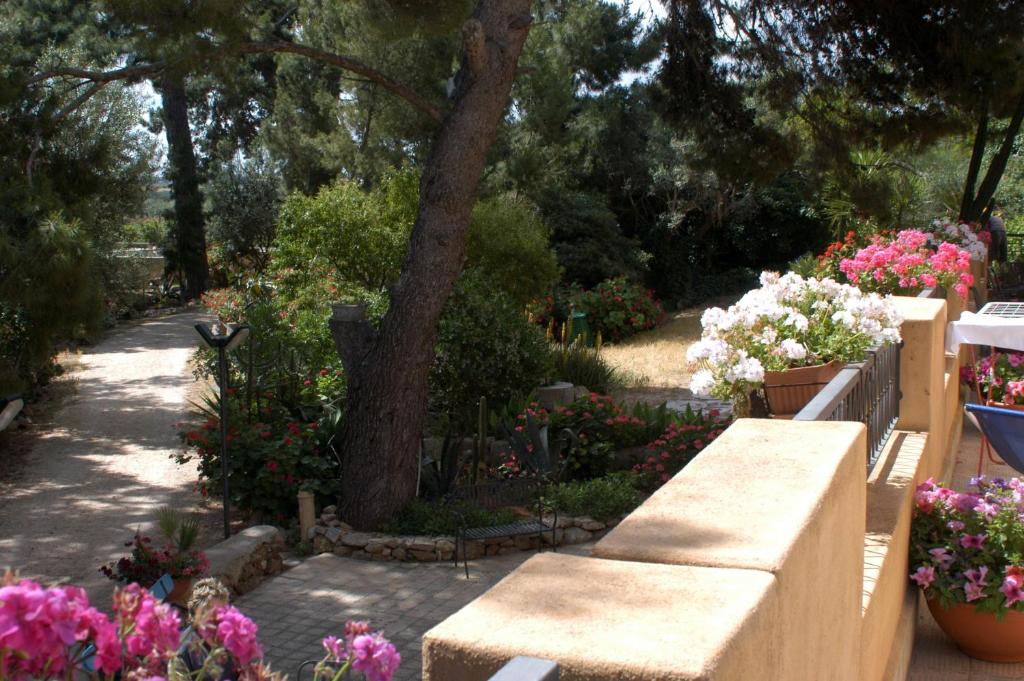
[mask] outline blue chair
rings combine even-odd
[[[169,574],[163,574],[148,590],[154,598],[160,601],[164,600],[173,588],[174,582]],[[94,644],[89,644],[82,648],[80,654],[83,658],[82,665],[88,672],[95,672],[95,654],[96,650]]]
[[[965,405],[968,414],[974,417],[984,437],[1005,463],[1020,473],[1024,473],[1024,411],[970,403]]]

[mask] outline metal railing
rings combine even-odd
[[[868,432],[868,468],[869,472],[876,462],[899,417],[900,387],[900,350],[902,344],[890,344],[879,348],[872,348],[863,362],[849,364],[824,387],[793,419],[804,421],[856,421],[866,424]]]

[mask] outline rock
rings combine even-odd
[[[511,537],[507,537],[501,542],[500,546],[504,548],[512,548],[516,546],[515,538]]]
[[[385,539],[386,546],[390,549],[396,548],[400,546],[400,540],[396,537],[389,537]]]
[[[558,382],[553,384],[541,387],[536,390],[536,397],[541,406],[549,411],[553,411],[555,407],[567,404],[573,401],[574,397],[573,384],[565,382]]]
[[[303,562],[299,559],[295,558],[287,558],[282,561],[282,565],[284,569],[291,569],[299,566]]]
[[[536,545],[537,537],[536,535],[521,535],[516,537],[514,541],[515,547],[519,550],[527,550],[534,547]]]
[[[325,532],[323,536],[328,541],[332,544],[335,544],[342,537],[342,533],[340,529],[336,527],[329,527]]]
[[[470,560],[478,559],[485,555],[485,546],[482,542],[476,541],[465,542],[463,550],[465,552],[465,556]]]
[[[390,558],[393,551],[389,548],[386,547],[378,554],[386,558]]]
[[[319,525],[316,525],[314,529],[314,533],[317,535],[322,535],[326,532],[327,528],[326,526],[318,524]]]
[[[322,513],[320,517],[321,522],[325,524],[329,524],[333,521],[338,521],[337,516],[333,513]]]
[[[323,508],[322,514],[337,514],[337,505],[330,505]]]
[[[407,548],[413,551],[430,552],[432,553],[435,549],[435,543],[433,539],[425,537],[414,537],[410,539]]]
[[[339,526],[342,530],[344,532],[351,532],[355,529],[352,526],[346,523],[342,522],[339,521]]]
[[[378,539],[371,539],[364,548],[368,553],[373,554],[379,554],[383,552],[386,548],[386,544],[382,541]]]
[[[323,536],[318,536],[314,538],[313,545],[313,552],[317,554],[330,552],[334,546]]]
[[[563,543],[563,538],[564,530],[559,528],[554,530],[554,539],[552,539],[552,532],[546,532],[542,534],[542,540],[546,545],[551,545],[553,540],[555,545],[561,545]]]
[[[283,561],[279,556],[270,559],[267,561],[266,574],[271,575],[275,575],[281,573],[283,570]]]
[[[439,555],[439,560],[448,561],[452,560],[454,555],[453,551],[442,551]]]
[[[501,547],[498,545],[487,545],[485,548],[485,556],[493,556],[498,555]]]
[[[359,532],[350,532],[343,535],[341,540],[344,545],[356,548],[362,548],[366,546],[372,538],[370,534]]]
[[[351,555],[352,558],[363,560],[370,560],[372,555],[365,551],[359,550],[355,550]]]
[[[335,519],[327,522],[328,527],[330,527],[341,528],[342,524],[339,520]]]
[[[602,522],[587,518],[585,522],[579,522],[579,527],[587,531],[593,532],[598,531],[604,530],[606,528],[606,524]]]
[[[441,539],[436,542],[436,550],[443,552],[451,552],[455,550],[455,545],[453,541],[445,540],[446,539]]]
[[[431,562],[436,560],[436,555],[434,550],[432,549],[428,551],[414,549],[410,549],[409,552],[413,557],[420,561],[427,562]]]
[[[560,515],[557,520],[556,527],[564,529],[565,528],[574,526],[575,519],[570,516]]]
[[[564,530],[563,539],[562,543],[569,544],[576,544],[586,542],[592,538],[592,533],[581,528],[575,527],[571,527]]]
[[[505,537],[490,537],[483,540],[484,544],[489,546],[492,545],[499,545],[505,542],[509,538]]]
[[[352,555],[353,549],[342,544],[337,544],[334,546],[333,553],[336,555],[343,557],[347,557]]]
[[[399,560],[405,560],[406,556],[406,549],[401,547],[396,547],[391,549],[391,555],[394,559]]]
[[[306,539],[310,541],[316,536],[318,527],[314,526],[309,528]]]
[[[520,550],[515,547],[509,547],[503,546],[499,548],[498,555],[505,555],[517,552]]]

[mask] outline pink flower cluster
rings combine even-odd
[[[233,606],[223,606],[216,609],[199,631],[200,636],[211,646],[224,648],[241,666],[247,666],[264,655],[256,636],[258,629],[257,625]]]
[[[92,607],[82,589],[69,586],[45,588],[30,580],[15,581],[8,575],[0,584],[0,677],[16,681],[67,677],[91,655],[96,671],[109,675],[119,671],[131,677],[153,677],[166,675],[167,663],[178,655],[180,622],[176,612],[136,585],[116,591],[114,597],[115,621]]]
[[[387,640],[380,632],[374,632],[367,622],[349,621],[345,626],[344,639],[339,639],[333,635],[323,639],[322,643],[327,654],[318,667],[318,678],[326,670],[329,663],[343,664],[342,672],[350,667],[364,675],[368,681],[390,681],[401,662],[401,657],[394,645]]]
[[[916,509],[912,528],[911,561],[915,568],[910,577],[931,598],[937,598],[944,602],[981,602],[987,607],[1002,612],[1024,601],[1024,566],[1014,564],[1020,559],[1015,537],[1024,533],[1024,482],[1016,478],[1007,481],[999,478],[988,481],[983,477],[972,480],[978,492],[960,492],[938,485],[930,478],[916,489],[914,500]],[[992,575],[1003,575],[1002,582],[990,582]]]
[[[880,236],[875,236],[871,244],[861,249],[851,258],[845,258],[839,262],[839,268],[849,281],[863,290],[890,293],[940,286],[953,290],[965,301],[974,279],[970,272],[971,253],[949,242],[939,243],[935,252],[928,248],[929,237],[926,233],[914,230],[900,231],[892,241]]]

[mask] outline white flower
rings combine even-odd
[[[792,339],[784,339],[780,345],[780,347],[785,356],[791,360],[802,360],[806,358],[807,354],[807,350],[805,346],[797,341]]]
[[[716,381],[713,374],[710,370],[704,369],[693,374],[690,383],[690,388],[693,394],[701,396],[708,396],[715,385]]]

